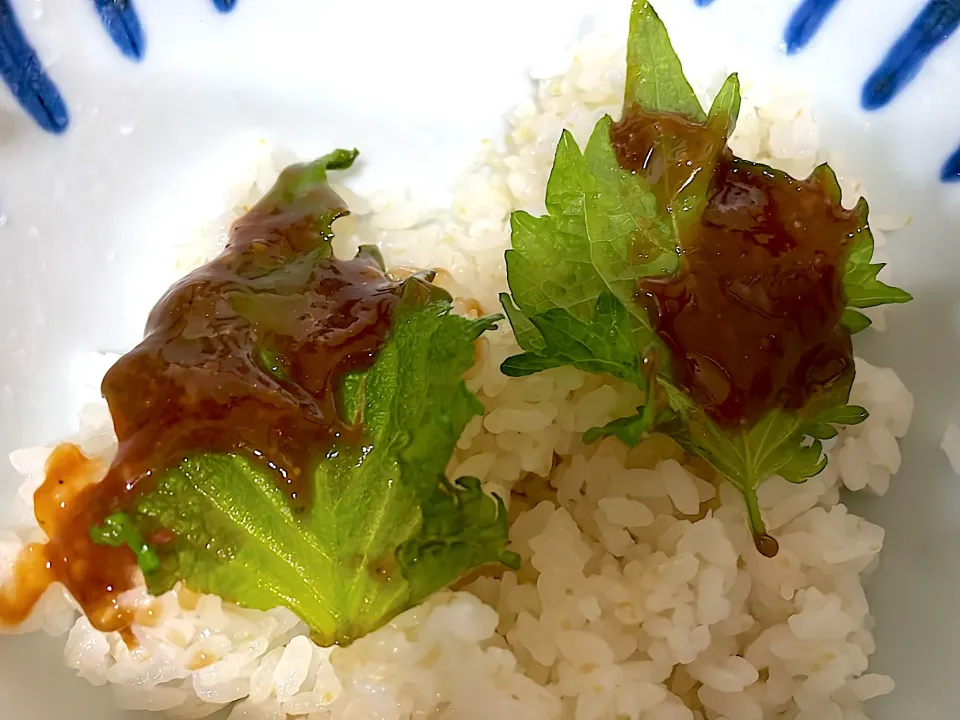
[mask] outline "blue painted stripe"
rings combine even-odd
[[[960,182],[960,147],[958,147],[945,163],[941,172],[941,180],[944,182]]]
[[[815,35],[839,0],[804,0],[793,13],[784,32],[784,40],[787,54],[793,54],[804,48]]]
[[[218,11],[222,13],[226,13],[231,11],[236,7],[237,0],[213,0],[213,4]]]
[[[955,31],[960,23],[960,0],[930,0],[903,35],[898,39],[879,66],[867,80],[862,90],[861,103],[865,110],[876,110],[888,104],[910,81],[917,73],[929,55]],[[949,92],[950,88],[943,88]]]
[[[145,41],[143,29],[133,4],[133,0],[94,0],[94,4],[103,25],[117,46],[125,56],[138,61],[142,59],[145,49]]]
[[[32,116],[43,129],[58,134],[65,131],[69,123],[69,115],[64,101],[56,87],[44,70],[38,56],[26,40],[10,6],[8,0],[0,0],[0,75],[23,109]]]
[[[714,0],[695,0],[695,4],[699,6],[704,7],[711,4]]]

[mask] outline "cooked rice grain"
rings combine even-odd
[[[866,672],[875,647],[862,577],[876,562],[884,530],[850,513],[840,501],[840,487],[884,493],[900,463],[899,442],[911,421],[912,397],[893,372],[858,361],[852,400],[871,411],[866,423],[843,431],[832,446],[827,470],[800,486],[773,477],[759,491],[761,509],[780,542],[780,554],[769,560],[755,551],[738,492],[668,438],[654,435],[632,450],[612,440],[584,446],[582,431],[631,411],[641,399],[636,388],[564,368],[525,378],[507,378],[498,371],[501,361],[518,350],[507,327],[488,334],[479,364],[467,380],[487,411],[464,431],[449,472],[475,475],[510,501],[512,546],[524,558],[521,571],[479,577],[458,592],[441,593],[348,648],[321,649],[309,641],[307,627],[287,610],[251,611],[181,590],[169,592],[135,630],[141,644],[131,651],[118,635],[96,632],[61,590],[51,589],[24,628],[68,633],[66,662],[92,684],[111,684],[123,707],[166,711],[174,718],[199,718],[235,702],[230,719],[282,720],[293,715],[316,720],[398,720],[410,718],[630,720],[863,720],[862,702],[892,690],[892,679]],[[540,82],[537,96],[516,109],[503,148],[488,144],[482,159],[459,183],[450,213],[425,213],[400,192],[351,202],[356,214],[337,223],[336,250],[348,255],[362,242],[377,241],[391,266],[441,268],[440,278],[464,313],[493,312],[505,283],[503,252],[509,243],[508,217],[516,207],[542,213],[544,188],[560,129],[568,127],[582,144],[603,113],[617,114],[623,83],[623,49],[595,36],[585,40],[566,74]],[[748,80],[733,150],[802,176],[824,158],[807,100]],[[89,453],[110,457],[113,449],[109,417],[101,404],[85,410],[78,440]],[[226,220],[180,251],[179,269],[186,271],[222,247]],[[8,573],[18,548],[38,533],[25,506],[23,527],[0,536],[0,578]],[[10,458],[26,479],[21,499],[28,504],[49,450],[31,448]],[[251,195],[265,185],[262,161],[250,181]],[[847,201],[861,192],[854,180],[840,176]],[[77,367],[90,371],[85,384],[96,386],[94,358]],[[878,217],[877,226],[895,230],[904,220]],[[707,81],[700,96],[706,101],[718,87]]]

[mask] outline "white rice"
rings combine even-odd
[[[200,718],[234,702],[230,719],[399,720],[407,718],[633,720],[863,720],[862,702],[892,690],[892,679],[867,672],[875,641],[861,578],[876,564],[884,530],[850,513],[840,499],[841,488],[884,493],[900,463],[899,441],[909,425],[913,398],[894,373],[859,360],[852,400],[871,411],[866,423],[843,431],[832,446],[827,470],[800,486],[775,477],[761,487],[760,502],[768,526],[780,541],[780,554],[771,560],[757,554],[747,528],[743,503],[735,490],[665,437],[652,437],[631,450],[612,440],[585,447],[581,432],[633,409],[637,390],[567,368],[515,380],[499,374],[499,362],[517,351],[506,323],[484,340],[485,352],[468,380],[487,412],[469,425],[450,464],[451,475],[472,474],[511,500],[511,545],[524,559],[522,571],[477,579],[459,591],[441,593],[348,648],[320,649],[307,638],[308,628],[287,610],[251,611],[185,592],[168,592],[152,623],[134,627],[140,645],[131,652],[117,634],[95,632],[61,589],[51,588],[22,629],[67,633],[65,660],[80,676],[97,685],[109,683],[123,707],[167,711],[173,718]],[[391,266],[440,267],[463,313],[495,312],[497,294],[506,288],[502,253],[509,243],[508,214],[517,207],[542,214],[544,187],[561,128],[569,128],[582,145],[603,113],[616,114],[622,96],[624,52],[604,37],[586,39],[565,75],[540,82],[536,98],[524,102],[512,117],[504,148],[487,145],[482,161],[462,178],[450,212],[426,213],[397,192],[366,201],[347,195],[357,214],[338,223],[337,251],[347,255],[361,242],[377,241]],[[744,104],[732,146],[737,153],[804,175],[824,158],[806,99],[751,85],[746,76]],[[23,543],[39,535],[28,507],[50,448],[19,450],[10,459],[24,477],[22,527],[0,534],[0,580]],[[103,403],[86,406],[77,439],[86,452],[110,458],[115,442]],[[220,249],[232,214],[204,232],[204,241],[179,249],[178,268],[185,272]],[[92,356],[77,365],[78,385],[94,389],[110,358]],[[276,173],[259,162],[245,190],[256,196]],[[885,233],[905,223],[899,217],[873,217],[880,259]],[[853,202],[860,186],[841,176],[846,200]],[[702,99],[707,102],[719,83],[704,81]]]

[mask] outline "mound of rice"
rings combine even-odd
[[[500,362],[517,350],[508,326],[489,334],[468,381],[487,409],[462,436],[449,473],[475,475],[509,499],[512,547],[524,558],[522,571],[467,579],[454,591],[442,593],[347,648],[319,648],[308,638],[308,628],[287,610],[250,611],[180,589],[163,596],[161,609],[143,613],[134,629],[140,645],[131,651],[118,635],[96,632],[61,590],[52,587],[22,629],[67,634],[66,663],[93,684],[110,684],[123,707],[164,711],[174,718],[201,718],[233,703],[229,718],[332,720],[470,719],[577,720],[863,720],[862,702],[893,689],[891,678],[866,672],[874,643],[862,578],[877,561],[884,530],[850,513],[840,499],[841,488],[884,493],[901,460],[898,442],[909,425],[913,398],[894,373],[859,360],[852,401],[869,409],[870,419],[841,433],[831,448],[828,469],[801,486],[774,477],[763,486],[759,498],[768,526],[780,541],[780,555],[770,560],[758,554],[748,533],[742,500],[732,487],[665,436],[652,436],[630,450],[612,439],[586,447],[581,432],[633,410],[637,390],[567,368],[515,380],[499,373]],[[517,207],[542,214],[544,187],[561,128],[569,128],[582,145],[603,113],[616,115],[622,94],[624,51],[605,37],[586,40],[565,75],[540,82],[537,96],[521,105],[512,117],[505,146],[488,145],[480,162],[461,179],[450,212],[426,213],[397,192],[365,201],[344,192],[356,215],[338,222],[337,252],[349,255],[360,242],[378,242],[391,266],[441,268],[440,279],[466,314],[497,311],[497,294],[506,287],[502,252],[509,245],[508,214]],[[747,77],[743,110],[732,144],[736,152],[804,176],[823,157],[806,99],[751,86]],[[28,507],[50,448],[14,452],[12,462],[23,475],[24,526],[0,535],[0,579],[23,543],[40,536]],[[109,416],[102,403],[87,406],[76,441],[89,453],[109,459],[116,447]],[[83,360],[77,374],[93,389],[112,358],[102,355]],[[183,272],[218,251],[217,242],[178,249]],[[878,254],[897,219],[874,217]],[[275,174],[250,179],[245,190],[256,196]],[[204,236],[224,239],[229,216]],[[854,201],[857,184],[841,177],[847,200]],[[707,80],[702,99],[711,97],[718,84]]]

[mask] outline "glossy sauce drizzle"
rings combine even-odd
[[[36,494],[36,515],[50,541],[24,548],[16,566],[14,582],[0,591],[0,623],[13,624],[23,621],[51,581],[63,582],[98,630],[122,630],[133,621],[132,611],[119,606],[118,596],[140,583],[136,558],[131,550],[94,544],[88,530],[125,505],[153,479],[192,452],[235,452],[256,459],[270,468],[296,510],[309,504],[309,459],[327,450],[334,438],[359,439],[360,429],[342,422],[336,406],[336,391],[345,372],[367,368],[388,334],[392,312],[399,299],[399,284],[386,277],[374,258],[364,254],[346,262],[331,257],[329,224],[347,210],[325,183],[303,184],[304,165],[286,170],[274,190],[234,225],[225,252],[172,287],[151,312],[143,341],[109,370],[102,384],[119,440],[118,452],[103,481],[96,482],[106,470],[71,444],[58,447],[48,461],[44,483]],[[163,531],[150,540],[163,541]]]
[[[798,181],[783,173],[735,158],[726,146],[725,137],[706,125],[676,114],[632,111],[612,127],[612,140],[620,166],[645,177],[669,209],[670,200],[706,166],[716,163],[698,222],[680,223],[680,269],[670,277],[641,279],[636,297],[650,308],[656,331],[670,349],[674,371],[688,392],[720,425],[752,424],[771,408],[799,409],[815,394],[853,373],[850,332],[839,321],[844,310],[843,269],[852,239],[862,228],[856,213],[842,208],[816,176]]]
[[[644,177],[679,229],[679,269],[669,277],[647,278],[637,282],[637,300],[648,307],[656,332],[669,349],[673,371],[691,397],[722,427],[750,426],[773,408],[798,409],[823,390],[852,381],[853,361],[850,331],[839,322],[844,311],[843,270],[853,237],[864,229],[856,212],[843,209],[818,173],[799,181],[781,172],[735,158],[727,147],[725,130],[672,113],[652,113],[633,109],[611,128],[611,138],[620,167]],[[775,557],[779,546],[773,537],[758,532],[753,539],[760,554]],[[706,187],[697,187],[700,172],[714,170]]]

